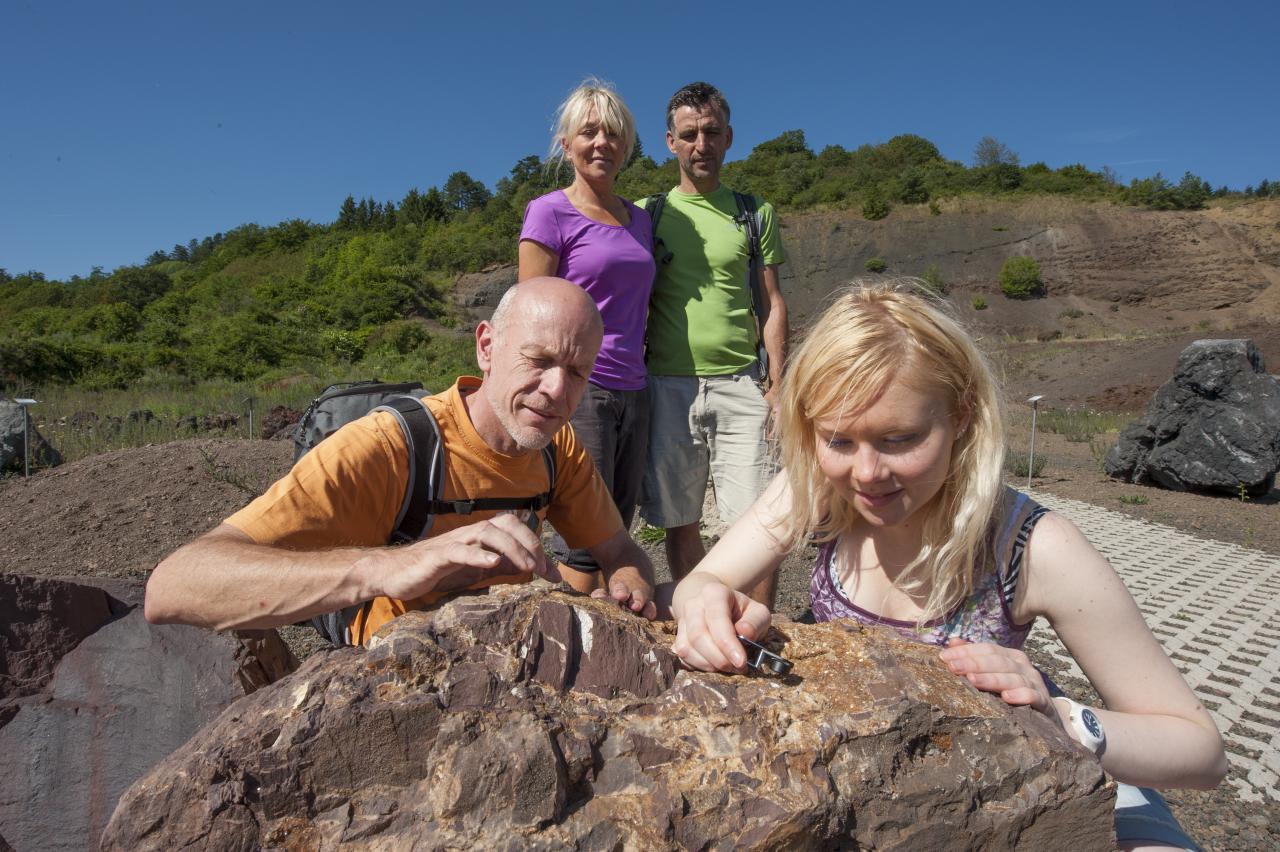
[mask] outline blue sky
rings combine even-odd
[[[936,3],[682,3],[328,2],[324,0],[225,0],[221,3],[6,0],[0,10],[0,266],[14,273],[36,269],[55,279],[140,262],[151,252],[251,222],[268,225],[290,218],[332,222],[345,195],[399,200],[410,187],[428,188],[460,168],[491,186],[523,155],[546,152],[554,107],[581,78],[592,73],[614,82],[637,116],[646,152],[665,157],[663,109],[672,90],[704,78],[723,88],[733,108],[734,159],[785,130],[801,128],[815,151],[831,143],[851,148],[908,132],[928,137],[950,158],[968,162],[979,138],[993,134],[1028,163],[1110,165],[1125,180],[1160,172],[1176,181],[1186,169],[1233,189],[1280,177],[1280,9],[1276,2]]]

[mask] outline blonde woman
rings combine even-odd
[[[572,184],[529,202],[519,243],[519,282],[541,276],[561,277],[580,285],[594,299],[604,321],[604,339],[585,394],[571,420],[578,438],[593,458],[628,529],[638,501],[648,446],[649,404],[644,356],[644,331],[655,268],[652,252],[652,226],[648,213],[615,194],[614,181],[635,148],[635,120],[617,93],[606,84],[590,78],[572,92],[557,111],[549,163],[568,162],[575,172]],[[558,537],[553,546],[559,560],[577,571],[597,573],[598,567],[586,550],[570,550]],[[597,585],[595,576],[565,576],[573,585],[585,589]]]
[[[1158,644],[1117,574],[1071,522],[1001,484],[1004,433],[999,394],[990,367],[968,334],[930,296],[907,282],[888,286],[856,285],[839,295],[791,358],[781,387],[778,429],[783,470],[751,509],[676,589],[672,608],[679,625],[675,649],[691,668],[743,672],[745,657],[738,635],[758,639],[768,628],[771,613],[742,592],[776,569],[792,546],[811,537],[821,547],[811,582],[812,613],[820,621],[842,618],[887,627],[913,639],[936,644],[949,670],[1013,705],[1031,705],[1097,754],[1104,769],[1119,781],[1117,829],[1123,848],[1154,845],[1194,848],[1156,793],[1138,787],[1212,788],[1227,771],[1223,747],[1215,724]],[[1104,700],[1107,709],[1083,708],[1060,694],[1019,650],[1037,616],[1048,620]]]

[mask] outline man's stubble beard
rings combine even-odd
[[[515,422],[513,414],[492,395],[489,382],[482,382],[481,390],[495,416],[506,433],[519,448],[527,452],[540,451],[550,443],[554,435],[546,435],[533,427],[522,427]]]

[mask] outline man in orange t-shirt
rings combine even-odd
[[[426,538],[400,547],[386,547],[409,478],[407,443],[392,414],[376,413],[352,422],[316,446],[268,491],[220,525],[160,562],[147,583],[145,613],[152,623],[183,623],[219,629],[276,627],[373,600],[355,634],[362,645],[379,626],[404,612],[428,607],[450,591],[530,580],[534,574],[560,580],[558,567],[547,559],[537,536],[514,514],[437,515]],[[538,517],[550,521],[572,546],[588,548],[602,568],[608,595],[637,613],[653,618],[653,569],[646,555],[630,538],[591,459],[567,424],[585,389],[604,332],[598,311],[586,291],[562,279],[544,278],[525,282],[507,292],[491,319],[476,328],[476,355],[484,380],[463,377],[448,391],[423,400],[438,422],[446,454],[444,499],[534,496],[548,489],[548,475],[540,450],[551,442],[556,453],[557,471],[553,502]]]

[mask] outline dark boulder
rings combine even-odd
[[[1009,707],[946,672],[933,649],[882,631],[844,624],[778,625],[769,642],[796,663],[788,677],[732,677],[684,671],[670,652],[670,626],[648,624],[606,602],[523,586],[457,599],[430,613],[410,613],[383,628],[368,651],[345,650],[315,655],[295,674],[242,700],[126,792],[101,840],[106,850],[306,848],[663,849],[1111,849],[1113,793],[1095,760],[1037,712]]]
[[[1174,376],[1156,391],[1143,418],[1125,427],[1116,446],[1105,457],[1106,474],[1135,483],[1154,485],[1178,491],[1217,491],[1238,495],[1242,488],[1251,496],[1262,496],[1273,488],[1276,471],[1280,469],[1280,379],[1267,374],[1261,355],[1250,340],[1199,340],[1182,351]]]
[[[149,625],[142,616],[142,585],[130,581],[2,575],[0,583],[0,750],[6,770],[0,773],[0,825],[6,842],[21,851],[93,848],[123,791],[233,701],[292,671],[297,663],[274,631],[219,634],[193,628]]]
[[[301,418],[303,412],[283,405],[279,405],[272,408],[263,419],[259,435],[263,439],[280,440],[292,439],[297,424]]]
[[[52,467],[62,464],[62,455],[38,431],[33,420],[24,427],[23,407],[10,400],[0,398],[0,472],[23,472],[25,464],[31,467]],[[29,443],[30,453],[26,455]]]

